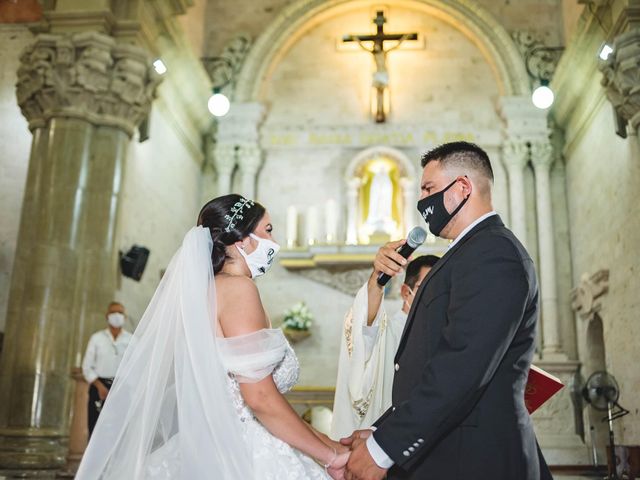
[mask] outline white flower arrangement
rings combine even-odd
[[[282,326],[283,329],[297,330],[302,331],[308,331],[313,322],[313,316],[304,302],[299,302],[286,311],[285,310]]]

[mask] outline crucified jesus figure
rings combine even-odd
[[[386,34],[382,28],[386,20],[382,11],[378,11],[376,17],[373,22],[377,27],[377,32],[373,35],[346,35],[342,38],[344,42],[357,42],[360,47],[373,55],[376,69],[373,74],[372,85],[376,92],[376,108],[375,119],[376,123],[383,123],[386,119],[384,108],[384,93],[389,84],[389,76],[386,63],[386,57],[389,52],[396,49],[406,40],[417,40],[417,33],[397,34]],[[391,47],[384,49],[384,41],[392,41],[396,43]],[[366,42],[373,42],[373,48],[368,48]]]
[[[387,53],[398,48],[411,34],[407,34],[402,36],[393,47],[384,49],[383,45],[383,41],[375,41],[372,49],[367,48],[362,41],[358,40],[359,46],[364,50],[372,53],[374,60],[376,69],[372,76],[372,87],[376,89],[376,110],[375,119],[377,123],[382,123],[385,121],[384,100],[384,93],[389,84],[389,75],[386,64]]]

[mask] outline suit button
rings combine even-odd
[[[417,448],[418,447],[421,445],[418,443],[414,443],[413,446]]]
[[[420,438],[417,440],[420,444],[424,443],[424,439]]]
[[[415,450],[415,448],[414,447],[410,447],[407,449],[411,452],[414,452]]]
[[[396,372],[399,371],[400,367],[398,363],[396,363],[394,367]]]
[[[407,457],[411,456],[410,455],[409,451],[405,450],[404,452],[403,450],[403,455]]]

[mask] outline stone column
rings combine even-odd
[[[255,198],[256,194],[257,175],[263,162],[263,154],[260,144],[259,128],[264,116],[265,110],[260,103],[242,103],[240,104],[232,104],[229,114],[219,119],[218,129],[215,141],[226,149],[236,148],[235,156],[239,170],[240,178],[240,193],[249,198]],[[225,150],[226,159],[229,159],[229,151]]]
[[[503,162],[506,167],[509,179],[509,201],[511,228],[518,239],[526,246],[527,242],[526,210],[524,175],[523,171],[528,162],[529,154],[527,144],[521,140],[507,140],[503,146]]]
[[[232,189],[232,175],[237,163],[236,152],[236,147],[231,144],[217,144],[213,153],[213,161],[217,174],[217,196],[225,195],[231,193]]]
[[[262,165],[262,152],[259,146],[254,143],[240,145],[238,149],[238,162],[240,177],[240,193],[247,198],[252,199],[256,198],[256,191],[257,175],[259,170]]]
[[[347,180],[347,225],[346,244],[351,245],[358,245],[358,232],[357,228],[358,216],[358,193],[361,183],[360,179],[355,177]]]
[[[9,300],[5,345],[0,362],[0,470],[53,469],[64,465],[72,386],[69,371],[81,356],[88,327],[99,322],[116,289],[117,269],[116,226],[127,146],[135,128],[147,116],[158,80],[144,51],[137,47],[118,44],[109,36],[91,31],[69,35],[40,34],[22,56],[17,85],[18,102],[34,134]]]
[[[636,28],[621,34],[613,40],[613,51],[605,61],[601,61],[599,67],[603,75],[602,84],[605,89],[607,97],[613,106],[618,116],[629,125],[633,132],[637,133],[640,123],[640,91],[637,87],[640,73],[640,29]]]
[[[417,225],[416,219],[417,205],[417,181],[405,177],[400,179],[400,183],[403,195],[403,209],[404,234],[405,238],[411,228]]]
[[[535,179],[538,244],[542,323],[543,359],[558,359],[557,355],[562,355],[562,347],[560,335],[560,320],[559,315],[556,279],[553,214],[550,183],[550,169],[554,159],[553,149],[548,139],[543,139],[531,143],[531,159],[534,169]]]

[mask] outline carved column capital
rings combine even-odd
[[[18,103],[31,129],[43,126],[52,118],[59,116],[81,118],[98,125],[116,126],[132,136],[134,130],[148,114],[160,78],[155,72],[144,50],[131,45],[119,44],[110,36],[94,32],[83,32],[69,35],[40,34],[21,56],[21,65],[18,71],[17,94]]]
[[[516,168],[524,169],[529,159],[529,149],[527,144],[525,141],[517,139],[509,139],[504,142],[502,147],[503,151],[502,157],[505,164],[509,169]]]
[[[213,164],[218,172],[231,173],[235,167],[237,162],[236,151],[235,145],[231,144],[216,144],[213,150]]]
[[[544,170],[549,170],[555,159],[553,147],[547,138],[542,140],[531,142],[530,145],[531,160],[535,170],[537,171]]]
[[[620,117],[629,122],[635,130],[640,126],[640,89],[638,85],[640,81],[640,29],[635,29],[619,35],[613,40],[613,51],[606,60],[601,62],[599,67],[603,75],[601,83],[605,88],[607,97]]]
[[[258,144],[243,144],[238,147],[238,162],[240,169],[244,172],[255,174],[259,169],[262,164],[262,152]]]

